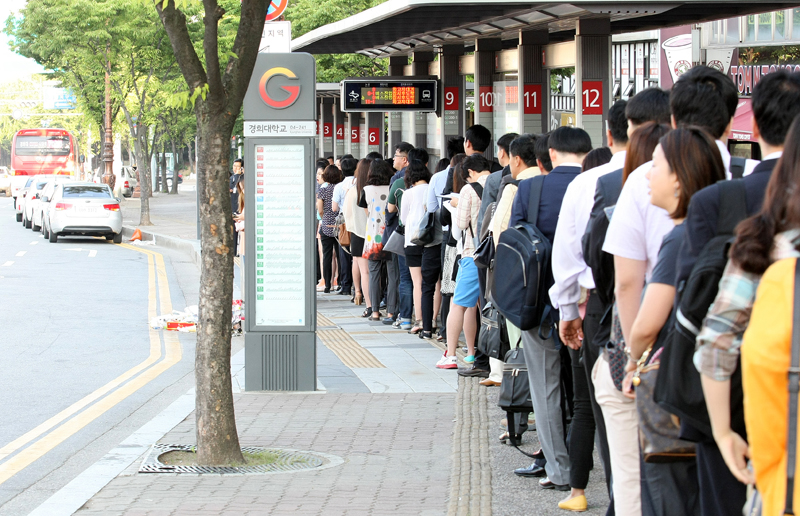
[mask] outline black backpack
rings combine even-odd
[[[603,181],[610,186],[611,190],[604,193],[605,206],[595,206],[602,208],[597,214],[593,213],[587,226],[586,231],[582,238],[582,250],[585,262],[591,269],[595,284],[595,293],[600,299],[604,306],[610,306],[614,300],[615,277],[614,262],[614,256],[602,250],[609,225],[609,219],[605,212],[606,208],[613,208],[616,204],[622,189],[622,170],[620,169],[598,179],[598,182],[606,177],[610,180],[619,175],[619,181]]]
[[[741,179],[718,182],[720,205],[716,236],[707,243],[701,252],[686,281],[678,285],[674,327],[661,355],[660,368],[653,397],[657,403],[709,439],[713,437],[699,374],[693,363],[696,338],[710,307],[717,296],[720,281],[728,260],[728,249],[733,237],[736,225],[747,217],[745,186]],[[731,428],[741,435],[745,436],[740,367],[731,378]],[[698,440],[696,435],[690,440]],[[691,438],[682,433],[682,437]]]
[[[495,274],[491,292],[495,306],[507,320],[522,330],[528,330],[539,327],[540,336],[547,339],[549,334],[543,333],[543,327],[552,331],[551,308],[548,292],[549,287],[547,279],[550,269],[552,246],[549,241],[536,226],[543,184],[544,176],[532,177],[527,220],[509,228],[501,234],[495,252],[494,270]]]

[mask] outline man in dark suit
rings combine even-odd
[[[732,475],[726,463],[733,464],[735,460],[746,461],[739,446],[748,447],[740,434],[745,429],[732,429],[729,401],[732,397],[730,377],[724,381],[701,374],[707,404],[714,434],[714,440],[704,439],[696,444],[701,509],[703,516],[720,516],[740,511],[746,497],[745,486]],[[780,70],[763,77],[753,90],[752,107],[754,117],[753,134],[758,140],[764,159],[749,175],[741,179],[745,187],[746,207],[749,216],[760,211],[771,173],[782,153],[784,140],[794,118],[800,114],[800,74]],[[685,222],[686,230],[678,271],[678,284],[688,278],[694,264],[706,243],[717,235],[717,224],[720,210],[726,208],[719,205],[719,185],[712,185],[695,194],[691,200]],[[695,356],[695,364],[702,364],[704,356],[702,348]]]
[[[538,328],[522,332],[522,337],[525,360],[529,371],[529,381],[533,408],[536,415],[537,432],[546,461],[545,470],[547,477],[538,482],[541,488],[569,491],[570,469],[569,455],[566,446],[561,392],[562,356],[556,330],[547,340],[540,337]],[[557,128],[549,137],[550,158],[555,168],[548,174],[524,180],[519,185],[512,207],[509,228],[521,222],[534,220],[528,213],[537,209],[536,226],[549,241],[553,243],[562,200],[569,184],[580,174],[583,158],[591,149],[591,138],[583,129],[568,127]],[[528,206],[533,181],[542,181],[542,190],[539,206]],[[539,468],[535,465],[514,471],[520,476],[536,476]],[[551,268],[544,275],[548,282],[547,289],[553,284]],[[558,321],[558,315],[553,315],[553,321]]]

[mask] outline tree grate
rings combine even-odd
[[[275,462],[269,464],[252,466],[207,466],[185,465],[166,465],[158,460],[163,454],[174,451],[196,452],[196,445],[154,444],[139,468],[139,473],[178,473],[201,474],[259,474],[286,473],[321,468],[331,461],[314,453],[294,450],[256,447],[243,447],[242,451],[251,453],[268,452],[277,455]]]

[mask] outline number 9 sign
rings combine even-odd
[[[582,88],[582,113],[585,115],[603,115],[603,85],[602,81],[584,81]]]
[[[458,110],[459,91],[459,87],[444,87],[445,94],[444,101],[444,106],[445,110],[449,111]]]

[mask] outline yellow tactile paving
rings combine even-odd
[[[368,351],[361,346],[346,332],[340,329],[334,330],[318,330],[317,334],[322,342],[348,367],[353,368],[385,368],[385,366],[379,361]]]
[[[333,327],[338,326],[328,318],[323,315],[319,312],[317,312],[317,326],[320,327],[324,327],[328,326]]]

